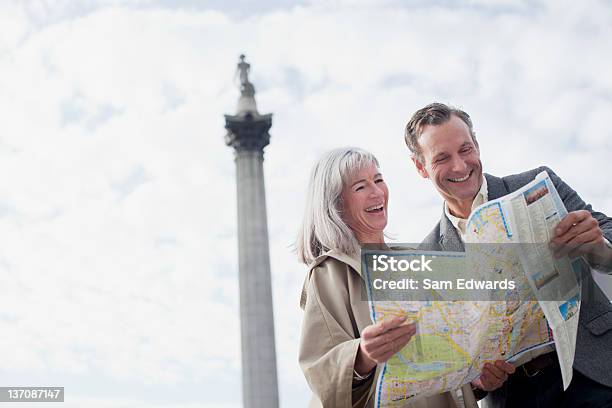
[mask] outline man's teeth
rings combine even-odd
[[[383,208],[383,204],[378,204],[380,205],[373,206],[366,209],[365,211],[370,212],[380,210]]]
[[[461,182],[466,180],[470,177],[471,173],[471,172],[465,176],[461,178],[449,178],[448,180],[452,182]]]

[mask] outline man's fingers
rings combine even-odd
[[[495,366],[502,370],[508,374],[512,374],[514,373],[516,369],[514,365],[505,361],[501,360],[498,360],[494,362]]]
[[[484,368],[483,369],[483,375],[486,373],[490,379],[494,381],[494,380],[505,381],[507,377],[507,374],[499,368],[492,364],[485,364]]]
[[[568,246],[578,246],[584,244],[603,244],[603,233],[599,227],[600,226],[595,227],[581,233],[568,242]]]
[[[499,379],[496,377],[492,375],[490,371],[483,371],[482,377],[483,385],[485,385],[487,391],[491,391],[496,389],[500,387],[504,382],[506,380],[502,379]]]
[[[590,252],[595,249],[599,245],[603,245],[604,243],[603,238],[602,240],[603,234],[599,231],[590,230],[573,238],[568,244],[569,249],[568,254],[573,258],[580,255],[586,254]]]
[[[597,227],[588,230],[574,237],[567,243],[556,250],[555,255],[558,258],[568,255],[572,258],[589,253],[604,245],[603,234],[598,225]]]
[[[563,249],[567,247],[567,246],[571,246],[575,239],[582,236],[586,233],[588,233],[595,229],[598,229],[599,227],[597,223],[594,219],[590,219],[594,221],[592,223],[589,219],[588,221],[584,221],[573,226],[562,235],[561,236],[557,236],[550,242],[559,249]]]
[[[502,360],[498,360],[493,363],[486,363],[483,367],[482,372],[479,378],[471,383],[477,387],[486,391],[492,391],[501,387],[508,377],[508,374],[511,374],[515,372],[515,366]]]
[[[472,381],[471,384],[476,387],[482,390],[484,390],[484,385],[483,385],[480,377],[475,380]]]
[[[585,244],[577,247],[573,249],[567,254],[570,259],[573,259],[583,255],[586,255],[590,253],[594,253],[598,251],[595,249],[598,248],[597,245],[591,244]]]
[[[568,213],[558,224],[555,229],[555,237],[560,237],[564,234],[571,228],[585,219],[592,216],[589,211],[583,210],[579,210]]]
[[[482,385],[482,389],[486,391],[490,391],[494,389],[496,389],[495,388],[492,382],[488,376],[484,374],[484,371],[479,378],[480,384]]]
[[[570,225],[569,229],[568,229],[562,234],[557,236],[557,243],[569,242],[575,237],[594,228],[598,228],[598,223],[589,213],[589,217],[576,222]]]
[[[571,217],[571,219],[569,214],[559,225],[563,223],[567,224],[566,220],[574,221],[565,232],[560,235],[556,233],[551,243],[551,248],[556,258],[560,258],[572,253],[573,257],[590,252],[594,248],[582,247],[580,246],[593,243],[593,247],[603,243],[603,233],[596,219],[587,212],[582,210],[581,214],[587,213],[579,222],[577,217]],[[559,232],[559,227],[555,230]]]

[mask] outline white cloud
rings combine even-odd
[[[403,142],[403,127],[412,112],[435,99],[464,107],[474,119],[486,170],[501,176],[545,164],[553,168],[598,209],[610,212],[612,201],[606,163],[612,152],[607,118],[611,107],[610,6],[603,2],[576,3],[570,11],[551,2],[488,5],[478,1],[451,6],[419,2],[314,2],[304,5],[262,6],[264,11],[242,16],[218,6],[212,10],[160,2],[92,2],[80,8],[68,1],[3,4],[0,16],[0,172],[0,288],[0,345],[8,351],[0,383],[16,377],[48,382],[62,378],[74,406],[134,406],[187,407],[191,404],[238,405],[240,372],[234,164],[231,150],[223,142],[223,114],[234,112],[238,92],[232,81],[238,54],[247,53],[261,113],[274,112],[271,145],[266,148],[265,167],[281,400],[284,406],[305,405],[309,392],[296,362],[301,314],[297,300],[306,269],[297,263],[289,248],[301,219],[301,203],[311,165],[323,150],[343,145],[358,145],[378,155],[391,192],[389,232],[400,241],[419,241],[441,213],[441,201],[429,183],[416,175]],[[138,391],[101,394],[93,384],[101,380]],[[142,387],[158,387],[165,403],[148,396]],[[190,397],[184,405],[172,403],[185,393]]]

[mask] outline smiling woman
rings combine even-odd
[[[416,330],[415,325],[406,323],[406,317],[397,317],[374,324],[370,317],[368,302],[363,301],[364,283],[361,274],[359,245],[367,243],[384,244],[384,229],[387,224],[388,189],[381,173],[377,159],[370,153],[357,148],[339,148],[326,153],[315,165],[311,175],[303,223],[296,246],[299,260],[308,265],[308,272],[304,283],[300,305],[304,309],[299,354],[300,365],[314,394],[309,407],[373,407],[375,386],[379,368],[410,341]],[[437,407],[476,406],[472,397],[463,401],[454,393],[446,393],[414,401],[413,407]],[[468,386],[463,395],[472,395]]]
[[[348,182],[342,187],[341,200],[343,207],[343,217],[347,225],[353,232],[360,243],[384,243],[383,230],[387,223],[388,189],[376,165],[373,163],[365,165],[361,168],[353,171],[348,178]]]

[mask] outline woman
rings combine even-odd
[[[373,324],[371,320],[367,302],[361,300],[364,292],[363,280],[360,274],[359,244],[384,244],[384,229],[387,223],[388,189],[380,172],[377,159],[370,153],[356,148],[340,148],[327,153],[316,164],[311,175],[304,218],[297,244],[298,260],[308,265],[309,270],[302,293],[301,306],[304,310],[299,356],[300,365],[314,394],[310,407],[373,407],[377,368],[404,347],[415,333],[415,324],[406,324],[400,317]],[[456,393],[445,393],[414,401],[414,407],[455,407],[462,403]],[[468,406],[476,406],[469,386],[462,388]]]

